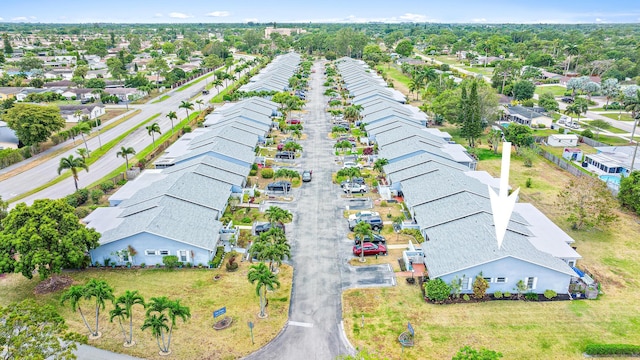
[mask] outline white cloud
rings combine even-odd
[[[416,22],[428,22],[429,20],[426,15],[409,13],[405,13],[404,15],[399,16],[400,19],[405,21]]]
[[[28,20],[27,17],[21,16],[19,17],[15,17],[10,20],[15,21],[23,21],[23,22]]]
[[[228,11],[212,11],[214,12],[207,13],[206,16],[211,17],[226,17],[231,15],[232,14]]]
[[[0,21],[5,20],[1,17],[0,17]]]
[[[169,17],[174,18],[184,19],[193,17],[193,16],[182,13],[176,12],[171,12],[169,15]]]
[[[155,12],[154,17],[163,17],[163,14],[161,13],[156,13]]]
[[[475,23],[480,22],[484,22],[488,21],[484,18],[475,18],[471,20],[471,21]]]
[[[34,16],[29,16],[29,18],[34,20],[37,18]]]

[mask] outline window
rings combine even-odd
[[[505,283],[507,282],[507,278],[505,277],[497,277],[495,282],[498,283]]]
[[[169,251],[167,250],[159,250],[159,255],[160,255],[164,256],[169,255]]]
[[[156,250],[145,250],[145,255],[149,256],[153,256],[156,255]]]
[[[472,288],[472,283],[473,279],[471,278],[464,278],[463,276],[462,281],[462,290],[471,290]]]
[[[483,278],[488,284],[492,283],[492,278]]]
[[[569,262],[568,260],[568,265],[571,267],[575,267],[575,262],[574,260],[570,260]]]
[[[527,286],[527,290],[533,290],[536,288],[537,278],[533,277],[529,277],[525,279],[525,282]]]
[[[180,261],[184,263],[185,263],[189,261],[189,252],[186,250],[180,250],[177,252],[179,260]]]
[[[121,256],[121,258],[120,256],[122,262],[130,262],[130,256],[128,252],[123,252]]]

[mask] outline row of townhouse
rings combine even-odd
[[[235,103],[228,103],[218,108],[204,119],[205,126],[184,135],[175,143],[154,163],[155,169],[146,170],[125,185],[109,198],[111,207],[98,208],[83,220],[90,227],[95,228],[101,235],[100,246],[90,252],[92,263],[102,263],[108,258],[112,263],[159,264],[165,255],[177,255],[180,261],[195,264],[205,264],[212,259],[221,240],[235,231],[230,224],[222,224],[221,218],[227,206],[229,197],[241,197],[245,190],[246,180],[252,165],[255,161],[255,146],[265,139],[272,127],[278,104],[262,98],[255,97]],[[132,247],[138,255],[132,258],[128,251]]]
[[[498,192],[499,180],[482,171],[476,171],[476,161],[467,153],[465,148],[452,142],[448,134],[425,127],[427,118],[414,107],[402,104],[403,100],[393,94],[363,62],[345,58],[340,60],[337,66],[348,90],[355,86],[368,86],[367,98],[355,96],[352,103],[363,106],[363,122],[371,141],[378,145],[379,157],[387,159],[389,163],[384,168],[389,189],[381,188],[380,193],[390,192],[402,195],[412,221],[404,223],[403,227],[419,229],[425,240],[421,245],[420,256],[412,259],[413,263],[423,263],[430,278],[440,278],[449,284],[455,278],[462,280],[462,293],[471,293],[473,279],[480,274],[490,283],[490,291],[514,292],[517,283],[522,280],[530,292],[541,293],[550,288],[560,294],[567,294],[571,281],[576,281],[579,276],[574,268],[581,257],[571,245],[575,241],[531,204],[516,203],[502,246],[498,248],[489,196],[489,187]]]

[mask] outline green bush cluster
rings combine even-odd
[[[84,188],[80,189],[75,192],[71,194],[66,196],[65,199],[67,203],[75,208],[76,208],[86,203],[89,198],[89,190],[88,190]]]
[[[446,300],[450,295],[452,288],[447,284],[440,278],[436,278],[429,281],[425,283],[425,292],[427,297],[432,300],[437,302],[441,302]]]
[[[612,102],[612,103],[608,105],[604,105],[603,108],[605,110],[619,110],[624,108],[624,106],[617,102]]]
[[[529,292],[525,294],[525,299],[531,301],[536,301],[538,300],[538,296],[537,294],[532,292]]]
[[[543,294],[545,298],[550,300],[551,299],[555,298],[557,295],[557,294],[554,290],[548,289],[546,290],[545,290],[544,294]]]
[[[591,138],[595,137],[594,136],[593,132],[589,129],[586,129],[582,131],[581,134],[583,137]]]
[[[177,267],[181,265],[181,263],[176,255],[166,255],[168,256],[163,256],[162,261],[165,266],[166,267],[170,269]]]
[[[500,291],[495,291],[494,294],[493,293],[495,299],[502,299],[503,297],[503,293]]]
[[[103,196],[104,196],[104,192],[102,190],[98,189],[93,189],[90,193],[90,195],[91,199],[94,204],[98,204]]]
[[[585,353],[588,355],[619,355],[636,356],[640,355],[640,346],[636,345],[624,344],[588,344],[585,348]]]
[[[210,264],[211,264],[213,268],[218,268],[220,265],[222,261],[224,254],[224,247],[222,246],[218,246],[214,257]]]
[[[261,174],[262,178],[266,179],[270,179],[273,178],[274,174],[274,173],[273,169],[269,168],[263,168],[261,172]]]
[[[113,182],[111,181],[106,181],[100,184],[100,189],[105,193],[113,189],[114,189],[115,186]]]
[[[30,147],[26,146],[19,149],[13,149],[9,148],[0,150],[0,168],[4,168],[19,162],[23,160],[31,157]]]
[[[404,229],[400,232],[403,234],[407,234],[412,236],[420,243],[424,242],[424,238],[421,232],[417,229]]]

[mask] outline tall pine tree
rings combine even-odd
[[[475,147],[475,140],[481,135],[482,131],[480,104],[477,89],[477,82],[473,81],[471,84],[471,88],[468,97],[467,95],[466,86],[463,85],[461,93],[461,98],[458,116],[458,121],[461,126],[461,135],[468,140],[468,147]]]

